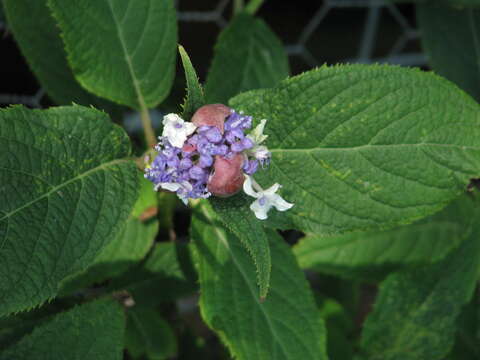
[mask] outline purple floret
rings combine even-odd
[[[245,135],[244,131],[252,127],[252,117],[243,115],[232,110],[231,114],[225,121],[223,134],[216,126],[201,126],[189,137],[181,149],[172,146],[166,137],[159,137],[159,143],[154,147],[158,154],[150,165],[145,170],[145,178],[154,183],[156,189],[162,188],[162,184],[169,183],[172,187],[179,186],[176,192],[181,199],[192,198],[206,198],[211,195],[207,188],[207,182],[213,170],[215,156],[230,158],[255,146],[254,142]],[[251,175],[256,172],[259,166],[259,161],[254,158],[248,158],[246,154],[243,169],[246,174]]]

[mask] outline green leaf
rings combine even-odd
[[[30,67],[44,89],[54,102],[61,105],[69,105],[73,102],[82,105],[91,105],[109,111],[115,111],[115,105],[103,100],[99,99],[85,91],[76,81],[71,70],[68,66],[66,56],[60,36],[60,32],[46,4],[47,0],[30,1],[26,0],[4,0],[3,4],[8,18],[9,28],[13,33],[18,44]]]
[[[88,359],[98,359],[107,360],[122,359],[123,341],[125,322],[122,308],[114,301],[99,300],[76,307],[66,312],[58,314],[50,321],[41,325],[15,345],[0,354],[0,360],[28,360],[32,359],[39,360]]]
[[[232,97],[241,92],[253,89],[272,87],[289,75],[288,57],[281,42],[263,21],[246,14],[240,14],[223,30],[218,39],[215,48],[215,53],[205,86],[205,91],[207,103],[226,103]]]
[[[398,359],[406,360],[421,359],[438,360],[443,359],[453,345],[455,330],[455,323],[462,306],[469,302],[478,278],[480,266],[480,227],[476,226],[470,237],[463,242],[461,246],[444,260],[437,264],[405,271],[392,275],[383,282],[373,311],[368,317],[364,327],[362,338],[362,347],[369,360],[379,359],[383,360]]]
[[[155,206],[156,194],[153,190],[150,182],[139,173],[140,195],[130,216],[117,236],[106,246],[101,251],[95,259],[92,265],[85,271],[62,283],[61,294],[67,294],[73,291],[90,285],[95,283],[99,283],[123,273],[144,258],[152,246],[158,230],[158,220],[154,219],[143,220],[139,218],[145,210],[151,206]]]
[[[353,356],[353,347],[348,338],[353,329],[353,325],[352,321],[347,314],[345,310],[339,303],[334,300],[329,298],[321,299],[320,313],[325,322],[327,333],[327,346],[329,358],[336,360],[350,360]]]
[[[433,3],[426,4],[417,6],[417,17],[421,28],[422,44],[432,67],[439,74],[454,82],[476,99],[480,101],[480,10],[466,9],[457,9]]]
[[[223,222],[226,227],[238,237],[252,259],[255,266],[260,299],[266,299],[269,290],[271,271],[271,258],[268,238],[261,221],[257,219],[248,207],[248,198],[242,193],[228,199],[218,198],[212,198],[210,202],[219,218]]]
[[[145,263],[138,267],[131,270],[123,276],[112,281],[111,289],[126,289],[133,297],[137,305],[148,307],[153,307],[163,302],[171,301],[196,291],[194,271],[192,267],[188,250],[185,244],[165,243],[158,243],[152,251]]]
[[[390,268],[394,269],[405,265],[434,263],[442,259],[462,242],[471,232],[474,219],[471,215],[474,210],[474,203],[471,198],[464,196],[449,205],[442,211],[432,216],[423,219],[413,224],[386,231],[370,232],[356,232],[330,237],[310,235],[301,240],[293,249],[301,268],[312,268],[322,272],[344,275],[350,277],[375,275],[381,273]]]
[[[187,93],[183,107],[182,117],[188,120],[192,117],[196,110],[205,104],[204,94],[197,75],[188,55],[183,47],[179,44],[179,51],[184,69],[187,87]]]
[[[245,359],[267,360],[282,359],[326,359],[325,338],[325,330],[314,300],[303,274],[298,267],[288,247],[278,235],[270,231],[269,239],[272,256],[272,276],[269,297],[263,302],[259,302],[255,281],[255,269],[247,253],[237,237],[221,227],[213,211],[204,202],[193,216],[192,224],[193,252],[199,275],[201,289],[200,306],[202,317],[228,347],[233,357],[240,360]]]
[[[74,305],[74,303],[61,302],[57,301],[52,302],[31,311],[13,314],[0,318],[0,349],[5,349],[9,346],[11,346],[17,342],[26,335],[32,332],[34,328],[50,320],[59,312],[67,309]]]
[[[172,0],[157,1],[111,0],[81,0],[75,3],[61,0],[47,0],[62,32],[70,64],[77,79],[86,89],[98,95],[136,109],[143,107],[153,108],[161,102],[168,94],[173,81],[175,66],[177,33],[176,16]]]
[[[390,228],[396,225],[409,223],[438,211],[464,191],[471,178],[478,178],[480,174],[480,109],[477,103],[451,83],[433,74],[414,69],[386,66],[347,65],[316,69],[284,81],[274,89],[248,92],[233,99],[230,104],[235,108],[253,116],[255,120],[268,119],[265,133],[269,135],[266,144],[270,149],[273,157],[268,171],[259,171],[255,176],[265,187],[277,182],[283,185],[281,195],[296,206],[284,213],[272,211],[267,222],[272,226],[300,229],[308,233],[332,234],[355,230]]]
[[[176,340],[173,332],[170,326],[155,309],[133,307],[127,311],[127,324],[125,341],[126,347],[133,359],[139,358],[143,355],[147,355],[147,359],[156,360],[171,358],[176,354],[177,350]]]
[[[130,154],[129,139],[121,128],[112,124],[104,113],[79,106],[55,108],[43,111],[31,110],[18,106],[0,111],[0,179],[2,198],[0,205],[0,316],[34,307],[55,296],[60,282],[67,276],[83,270],[94,260],[100,250],[112,240],[128,218],[138,193],[138,173],[134,162],[123,158]]]
[[[452,351],[446,359],[447,360],[453,360],[476,359],[480,357],[480,294],[477,289],[476,295],[472,299],[469,304],[464,307],[457,321],[457,326],[456,341]]]

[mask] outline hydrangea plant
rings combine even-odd
[[[480,175],[479,36],[479,0],[419,0],[415,5],[424,48],[434,72],[380,64],[323,66],[291,77],[284,47],[268,25],[255,15],[263,0],[235,1],[234,15],[218,38],[210,70],[202,85],[185,49],[178,45],[174,0],[2,0],[8,25],[31,69],[55,106],[33,110],[16,104],[0,111],[0,359],[229,359],[249,360],[302,359],[410,360],[477,359],[480,353],[480,314],[478,284],[480,273],[480,240],[478,188]],[[143,133],[128,133],[120,125],[126,110],[138,113]],[[185,79],[186,94],[182,106],[172,107],[171,87]],[[151,109],[162,112],[160,127],[152,127]],[[178,53],[185,75],[174,72]]]

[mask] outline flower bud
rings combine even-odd
[[[246,157],[242,154],[238,153],[233,158],[229,159],[224,157],[218,156],[215,157],[214,168],[214,172],[210,177],[207,183],[207,187],[209,192],[216,196],[223,197],[228,197],[238,192],[242,187],[245,178],[243,172],[243,164]]]
[[[223,104],[208,104],[210,105],[205,105],[199,108],[192,117],[191,122],[198,127],[205,126],[214,126],[218,128],[223,135],[224,129],[224,122],[227,117],[231,115],[231,109]]]

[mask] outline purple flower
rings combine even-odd
[[[188,123],[170,114],[166,123],[169,127],[166,136],[159,137],[159,143],[154,147],[158,154],[145,169],[145,177],[153,183],[156,189],[163,189],[176,192],[180,199],[186,203],[188,198],[206,198],[211,195],[206,184],[213,174],[215,162],[217,155],[226,159],[232,159],[240,153],[244,159],[241,168],[246,175],[252,175],[258,170],[259,164],[263,166],[268,163],[270,153],[266,147],[258,145],[267,137],[263,135],[264,120],[249,136],[244,132],[252,127],[252,118],[232,110],[221,128],[213,125],[200,125],[192,131],[193,127]],[[171,143],[175,140],[175,146]],[[180,139],[183,145],[180,147]]]

